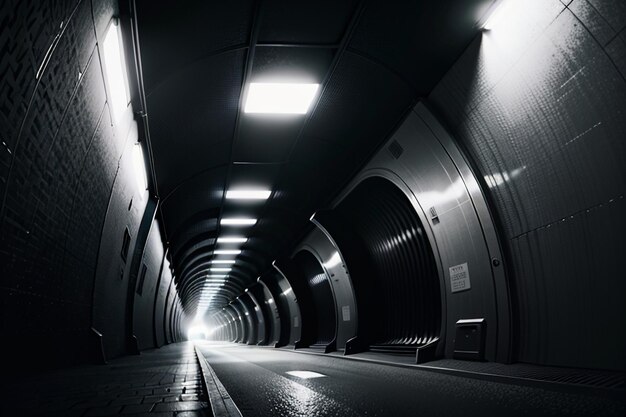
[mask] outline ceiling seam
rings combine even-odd
[[[261,25],[260,24],[262,13],[262,0],[256,0],[250,26],[250,34],[249,45],[244,66],[238,107],[233,134],[228,167],[223,190],[221,203],[217,221],[217,237],[221,231],[220,225],[224,209],[226,190],[230,183],[230,179],[232,174],[233,158],[235,148],[239,134],[243,100],[247,91],[247,82],[251,75],[255,52]],[[215,253],[210,257],[214,260]]]

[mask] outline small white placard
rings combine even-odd
[[[295,327],[299,327],[299,318],[298,316],[294,316],[293,319],[293,326]]]
[[[449,270],[451,289],[452,293],[468,290],[471,288],[469,272],[467,263],[462,264],[450,267]]]
[[[343,321],[350,321],[350,306],[348,305],[344,306],[342,306],[342,315]]]

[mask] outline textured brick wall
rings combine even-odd
[[[504,242],[508,248],[518,349],[517,356],[520,361],[546,364],[621,369],[626,369],[626,336],[626,308],[622,298],[626,291],[622,261],[626,249],[626,227],[624,194],[626,190],[626,36],[626,3],[619,0],[533,0],[519,2],[519,7],[502,16],[501,23],[475,40],[431,94],[430,99],[474,161],[502,225]]]
[[[0,140],[0,317],[4,346],[11,350],[10,361],[33,353],[28,362],[38,366],[38,359],[50,366],[89,360],[94,346],[90,328],[94,326],[103,332],[108,354],[122,354],[124,310],[129,270],[119,256],[124,228],[128,227],[134,237],[145,206],[148,193],[138,190],[134,176],[130,151],[138,135],[130,107],[120,120],[112,123],[98,46],[113,15],[117,13],[117,1],[55,1],[43,2],[10,0],[1,3],[0,42]],[[147,287],[156,285],[150,280]]]

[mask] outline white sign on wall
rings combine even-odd
[[[299,318],[298,316],[294,316],[293,319],[293,324],[294,328],[299,327]]]
[[[453,293],[468,290],[471,288],[469,272],[467,263],[463,263],[449,268],[451,291]]]
[[[343,321],[350,321],[350,306],[348,305],[344,306],[342,306],[342,315]]]

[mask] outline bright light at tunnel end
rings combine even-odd
[[[306,114],[319,88],[319,84],[289,83],[250,83],[246,102],[244,108],[245,113],[286,114]]]
[[[187,338],[192,341],[197,340],[203,340],[208,339],[213,332],[213,329],[209,329],[205,324],[197,323],[190,326],[187,332]]]

